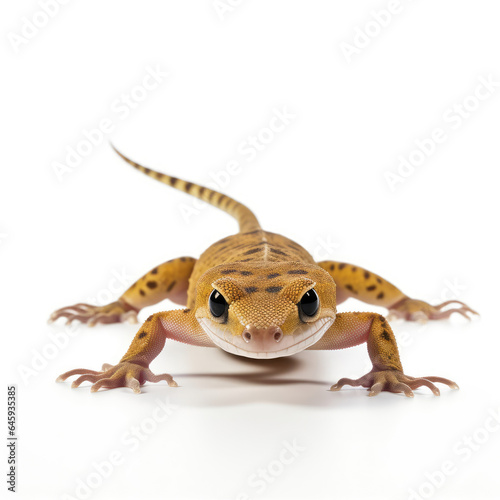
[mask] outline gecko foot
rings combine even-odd
[[[453,313],[458,313],[470,320],[469,314],[474,315],[478,315],[478,313],[462,302],[457,300],[450,300],[434,306],[423,301],[409,298],[406,298],[395,304],[389,308],[389,312],[388,319],[402,318],[408,321],[416,321],[425,322],[428,320],[448,319]],[[443,311],[442,309],[451,304],[459,305]]]
[[[344,385],[357,386],[362,386],[370,389],[369,396],[375,396],[384,391],[398,393],[403,393],[408,397],[414,397],[413,389],[424,386],[427,387],[432,391],[434,395],[439,396],[440,392],[433,382],[445,384],[454,389],[458,389],[458,385],[450,380],[444,378],[431,376],[427,377],[417,378],[405,375],[403,372],[395,370],[372,371],[360,378],[355,380],[347,378],[342,378],[329,389],[332,391],[339,391]]]
[[[117,301],[103,306],[94,306],[89,304],[81,303],[59,309],[52,313],[49,319],[49,323],[53,322],[62,317],[66,318],[66,324],[70,325],[72,321],[77,320],[92,327],[99,323],[105,324],[123,322],[127,321],[131,323],[138,323],[137,316],[138,311],[124,302]]]
[[[78,387],[83,381],[92,381],[91,392],[96,392],[101,388],[107,388],[128,387],[132,389],[134,393],[141,393],[140,387],[147,381],[155,383],[165,379],[170,387],[177,387],[177,383],[173,379],[171,375],[167,374],[155,375],[149,368],[133,362],[121,362],[116,365],[104,364],[101,371],[97,371],[85,369],[77,369],[71,370],[59,376],[56,381],[61,382],[74,375],[81,375],[72,384],[72,388]]]

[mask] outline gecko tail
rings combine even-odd
[[[133,161],[117,150],[115,146],[111,144],[112,147],[119,156],[129,164],[138,170],[152,178],[174,188],[184,192],[216,207],[224,211],[235,218],[239,225],[240,232],[246,232],[261,229],[260,225],[256,217],[250,209],[236,200],[209,188],[164,174],[143,166]]]

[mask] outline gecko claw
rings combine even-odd
[[[138,380],[134,378],[132,378],[127,380],[127,387],[131,388],[133,391],[133,392],[137,394],[141,392],[140,388],[140,384]]]
[[[342,378],[329,389],[332,391],[338,391],[345,385],[367,387],[370,391],[368,396],[372,397],[377,395],[384,391],[398,393],[403,393],[408,397],[413,398],[414,394],[413,390],[422,387],[426,387],[430,389],[435,396],[440,396],[440,391],[434,384],[434,382],[447,385],[452,389],[458,389],[458,385],[454,382],[444,378],[431,376],[429,377],[413,377],[405,375],[403,372],[396,370],[388,370],[376,371],[372,371],[360,378],[355,380],[346,378]]]
[[[71,387],[76,388],[80,386],[83,382],[87,381],[93,383],[89,391],[96,392],[101,388],[111,389],[121,387],[127,387],[137,394],[141,392],[140,387],[147,381],[155,383],[163,380],[167,382],[170,387],[178,387],[177,383],[173,380],[172,376],[168,374],[155,375],[149,368],[133,362],[123,361],[116,365],[102,364],[102,371],[96,371],[84,369],[77,369],[69,371],[57,377],[56,381],[61,382],[73,375],[80,375],[76,380],[72,382]]]

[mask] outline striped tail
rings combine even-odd
[[[229,197],[223,194],[208,188],[167,175],[147,168],[129,159],[120,152],[112,145],[111,145],[118,155],[124,160],[135,168],[149,176],[161,182],[193,196],[222,210],[234,217],[238,222],[240,232],[247,232],[260,229],[260,225],[257,219],[251,210],[244,205]]]

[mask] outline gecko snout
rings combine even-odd
[[[283,333],[280,327],[274,326],[267,328],[257,328],[254,326],[250,325],[245,328],[242,334],[243,339],[246,343],[251,344],[257,347],[264,349],[269,346],[274,345],[282,340],[283,336]]]

